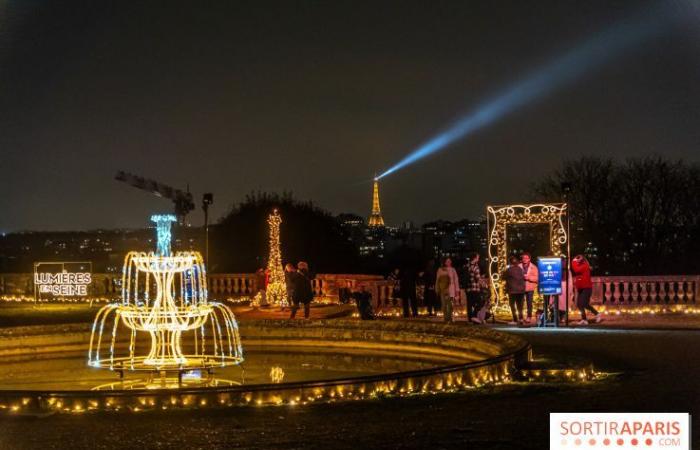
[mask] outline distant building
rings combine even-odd
[[[470,252],[478,252],[485,257],[487,249],[486,226],[485,221],[464,220],[455,222],[441,220],[424,224],[421,228],[416,228],[411,221],[404,222],[400,227],[372,226],[365,223],[361,217],[354,214],[339,214],[337,219],[348,238],[356,247],[361,257],[383,261],[395,251],[402,247],[406,247],[416,250],[426,258],[440,258],[449,256],[458,259],[465,259]]]
[[[155,246],[153,229],[117,229],[115,230],[101,230],[62,232],[52,232],[30,231],[10,233],[0,236],[0,272],[32,272],[34,262],[49,261],[91,261],[95,272],[121,272],[125,255],[130,251],[153,251]],[[179,227],[175,229],[172,245],[174,250],[202,250],[203,232],[202,228]]]

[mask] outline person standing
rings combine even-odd
[[[491,294],[491,290],[488,276],[485,274],[480,277],[479,285],[481,290],[481,297],[482,305],[477,314],[477,317],[482,324],[486,322],[489,318],[493,316],[491,312],[492,303]]]
[[[400,272],[399,268],[396,268],[391,271],[387,277],[387,281],[391,282],[391,297],[392,306],[396,306],[397,299],[400,297]],[[388,306],[386,303],[384,306]]]
[[[537,288],[538,282],[538,270],[535,264],[531,264],[531,257],[529,253],[523,253],[521,256],[521,267],[523,271],[525,282],[525,292],[524,296],[527,307],[527,316],[524,323],[529,324],[532,320],[534,292]]]
[[[459,282],[457,273],[452,264],[452,260],[448,257],[443,260],[442,266],[437,270],[435,286],[436,286],[436,292],[441,302],[444,320],[446,322],[452,322],[453,302],[459,293]]]
[[[603,319],[598,311],[590,305],[592,290],[591,269],[589,264],[583,255],[577,255],[572,259],[571,268],[574,275],[574,283],[577,293],[577,306],[581,314],[581,320],[577,323],[580,325],[588,325],[586,309],[594,314],[594,320],[597,324]]]
[[[255,274],[255,287],[256,289],[255,296],[260,298],[259,305],[262,306],[267,306],[266,295],[266,286],[267,288],[265,269],[263,268],[258,268]]]
[[[404,267],[400,272],[400,279],[399,283],[400,289],[400,296],[402,300],[403,316],[405,318],[409,317],[409,307],[412,317],[417,317],[418,314],[417,309],[416,286],[416,271],[411,267]]]
[[[355,299],[359,315],[361,320],[373,320],[375,317],[372,308],[372,297],[371,293],[367,289],[365,283],[360,283],[358,287],[358,291],[351,293],[352,297]]]
[[[312,281],[310,277],[307,263],[302,261],[297,264],[297,270],[295,278],[293,305],[291,309],[291,314],[290,318],[295,318],[296,313],[299,308],[300,304],[304,304],[304,315],[305,319],[308,319],[310,315],[310,304],[313,298]]]
[[[351,290],[348,286],[350,281],[344,280],[337,280],[338,288],[338,296],[340,304],[345,304],[349,303],[352,294]]]
[[[422,277],[424,285],[424,302],[427,309],[428,316],[430,317],[434,316],[439,306],[435,289],[436,272],[434,259],[430,259],[427,263]]]
[[[513,320],[508,324],[513,325],[522,324],[523,320],[523,301],[525,293],[525,280],[523,270],[517,257],[511,256],[509,266],[503,274],[503,278],[505,282],[506,292],[509,299],[509,303]]]
[[[296,273],[296,269],[294,265],[288,262],[285,266],[285,283],[287,292],[288,302],[289,306],[293,304],[294,294],[295,281]]]
[[[468,319],[475,323],[482,323],[482,319],[478,318],[478,313],[482,307],[481,276],[479,264],[480,257],[478,253],[474,252],[469,257],[466,276],[467,276],[467,282],[465,288],[466,293],[467,313]]]

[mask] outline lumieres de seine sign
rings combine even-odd
[[[70,297],[86,297],[89,293],[89,288],[92,283],[92,262],[38,262],[34,264],[34,286],[35,300],[46,300],[55,298]]]

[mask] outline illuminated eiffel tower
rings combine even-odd
[[[367,224],[371,227],[382,227],[385,225],[381,214],[379,198],[379,193],[378,180],[375,176],[374,181],[373,196],[372,211]]]

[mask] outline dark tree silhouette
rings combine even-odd
[[[210,250],[211,257],[210,270],[217,272],[250,272],[265,266],[268,253],[268,234],[267,217],[274,208],[278,209],[282,217],[280,231],[283,263],[295,263],[301,260],[307,261],[314,272],[338,273],[358,271],[358,260],[357,251],[332,215],[308,202],[302,202],[294,199],[291,193],[257,193],[248,194],[244,201],[237,205],[212,228]]]
[[[692,274],[700,272],[698,238],[700,211],[700,169],[698,164],[681,161],[671,161],[661,157],[636,158],[621,162],[606,158],[583,157],[565,162],[561,168],[537,183],[532,187],[538,201],[560,201],[562,197],[561,183],[570,183],[571,189],[569,196],[572,215],[572,252],[588,254],[600,274]]]

